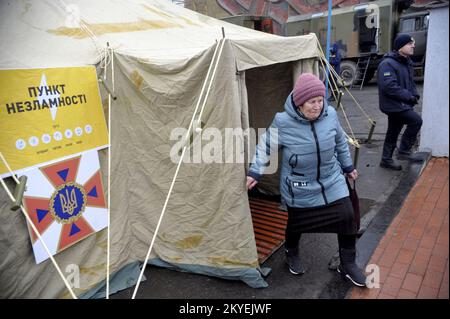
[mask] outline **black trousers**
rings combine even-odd
[[[399,150],[407,152],[411,149],[415,142],[418,134],[422,125],[422,118],[413,109],[400,112],[388,113],[388,128],[386,133],[385,144],[396,145],[398,137],[404,125],[407,126],[403,134],[400,144]]]
[[[354,248],[355,244],[357,230],[355,224],[353,207],[349,197],[345,197],[329,204],[317,207],[308,208],[288,207],[288,220],[285,235],[285,244],[286,248],[296,248],[301,237],[302,233],[338,233],[339,246],[343,248]]]

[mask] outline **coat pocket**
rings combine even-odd
[[[315,152],[310,152],[308,153],[290,153],[290,156],[288,158],[289,174],[295,176],[302,178],[306,180],[313,180],[316,176],[317,163],[316,159],[317,155]]]
[[[290,205],[294,205],[295,200],[303,202],[308,202],[313,201],[314,197],[320,194],[320,185],[316,181],[302,176],[293,175],[289,175],[285,178],[285,182],[288,191],[291,198],[291,202]]]

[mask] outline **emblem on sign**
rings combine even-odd
[[[86,192],[82,186],[73,182],[69,182],[71,183],[64,184],[58,187],[53,194],[50,201],[50,211],[54,219],[60,223],[67,224],[74,222],[81,217],[84,210],[87,199],[86,198]]]

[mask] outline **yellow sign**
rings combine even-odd
[[[94,67],[71,67],[67,68],[24,69],[16,70],[0,70],[0,150],[13,171],[19,170],[90,149],[107,147],[108,139],[108,133],[99,92],[96,71]],[[0,160],[0,175],[8,176],[8,170]]]

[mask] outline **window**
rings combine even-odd
[[[419,31],[423,29],[422,24],[422,19],[419,17],[417,17],[415,23],[415,31]]]
[[[415,31],[415,19],[413,18],[411,19],[407,19],[401,20],[400,28],[400,32],[403,33],[411,32]]]

